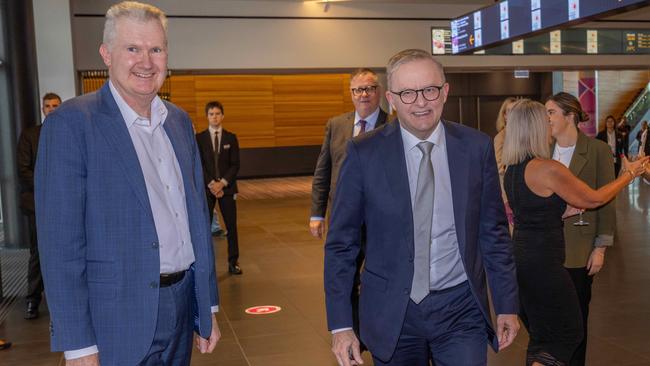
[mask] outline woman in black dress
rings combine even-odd
[[[515,222],[513,236],[515,258],[519,288],[520,304],[520,316],[530,335],[526,365],[567,365],[575,349],[582,339],[582,318],[575,289],[570,277],[564,266],[565,248],[562,216],[577,209],[567,210],[567,203],[573,207],[586,208],[598,207],[613,199],[618,192],[644,171],[647,157],[631,163],[623,159],[624,172],[619,178],[597,190],[592,189],[573,175],[564,165],[550,158],[549,140],[550,136],[548,119],[544,105],[527,99],[515,102],[509,115],[503,154],[503,163],[508,166],[504,182],[505,190],[514,213]]]

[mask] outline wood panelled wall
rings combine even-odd
[[[325,125],[328,119],[336,115],[353,110],[349,87],[349,74],[292,74],[290,75],[173,75],[164,83],[170,86],[171,101],[189,113],[197,132],[206,129],[208,124],[204,108],[209,101],[218,100],[224,105],[225,112],[224,127],[237,134],[241,146],[245,148],[260,148],[321,145],[323,138]],[[81,77],[84,94],[100,88],[106,80],[102,74],[95,77]]]
[[[224,126],[238,135],[241,146],[245,148],[321,145],[326,122],[331,117],[353,109],[350,95],[348,74],[296,74],[294,75],[171,75],[171,100],[190,114],[197,132],[207,129],[207,121],[204,108],[206,103],[212,100],[218,100],[224,105],[225,113]]]

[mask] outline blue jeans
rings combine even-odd
[[[218,231],[222,230],[218,218],[218,214],[217,216],[216,211],[213,217],[211,225],[211,232],[214,233],[218,232]]]

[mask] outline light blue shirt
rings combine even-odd
[[[160,267],[160,273],[172,273],[188,269],[195,259],[190,234],[183,181],[180,168],[170,141],[163,127],[168,111],[161,99],[156,95],[151,104],[151,119],[139,116],[123,99],[109,80],[110,90],[125,122],[136,152],[144,177],[159,243]],[[79,358],[98,353],[98,346],[94,345],[78,350],[64,351],[64,357],[68,360]],[[212,312],[218,312],[218,306],[212,306]]]
[[[364,119],[366,122],[365,132],[369,132],[375,128],[378,117],[379,116],[380,108],[378,107],[375,111],[365,118]],[[353,136],[355,137],[359,135],[361,127],[359,121],[363,120],[355,110],[355,118],[354,123]]]
[[[172,145],[163,127],[168,111],[161,99],[156,95],[151,104],[151,118],[147,119],[138,115],[124,100],[109,80],[110,90],[124,119],[136,152],[144,178],[158,238],[160,257],[160,273],[172,273],[187,270],[195,260],[190,234],[183,180],[178,162]]]
[[[430,289],[436,291],[455,286],[467,280],[467,278],[459,250],[454,217],[451,181],[446,146],[444,126],[440,121],[434,131],[426,140],[434,144],[431,154],[431,160],[434,172],[434,206],[432,218],[430,264]],[[421,140],[400,126],[406,162],[412,207],[414,206],[420,162],[423,154],[417,146]]]

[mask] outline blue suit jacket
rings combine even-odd
[[[51,347],[53,351],[80,349],[97,344],[102,365],[129,365],[138,363],[150,348],[157,322],[160,264],[157,235],[144,179],[135,150],[123,118],[107,84],[98,91],[64,102],[56,111],[49,115],[41,133],[35,180],[36,213],[41,264],[51,317]],[[165,103],[168,113],[164,127],[174,149],[183,178],[191,237],[196,260],[194,264],[194,298],[198,311],[198,332],[207,339],[211,331],[211,306],[218,304],[214,259],[204,192],[201,163],[190,120],[187,114],[170,103]]]
[[[367,229],[367,245],[364,269],[361,275],[361,288],[359,309],[361,338],[373,355],[387,361],[392,355],[402,328],[408,303],[413,274],[414,241],[412,211],[407,171],[399,123],[396,121],[352,141],[348,145],[347,156],[341,171],[325,248],[325,285],[328,326],[330,330],[352,326],[352,311],[350,297],[356,265],[361,225],[364,221]],[[504,207],[501,197],[493,146],[489,137],[473,129],[451,122],[443,121],[445,132],[452,191],[455,223],[460,253],[474,298],[480,307],[488,325],[486,339],[496,350],[498,342],[491,324],[486,283],[487,274],[496,314],[516,314],[518,310],[518,297],[514,262]]]

